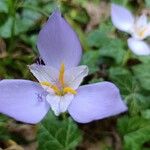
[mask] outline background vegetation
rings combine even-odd
[[[0,79],[13,78],[18,79],[30,79],[35,80],[29,71],[27,65],[37,61],[38,57],[36,46],[36,41],[37,35],[43,24],[51,13],[56,7],[60,7],[62,13],[78,34],[82,44],[84,52],[82,63],[88,65],[90,69],[90,73],[83,83],[92,83],[105,80],[114,82],[119,88],[123,97],[129,108],[128,112],[119,116],[97,121],[83,125],[80,124],[76,125],[71,118],[56,118],[51,112],[40,125],[34,126],[20,123],[13,120],[2,115],[0,115],[0,149],[11,150],[32,150],[36,149],[43,150],[68,150],[72,149],[85,150],[150,150],[150,56],[136,56],[128,49],[127,42],[128,35],[115,29],[110,19],[110,3],[113,2],[118,3],[132,10],[135,14],[139,15],[143,12],[150,16],[150,0],[144,0],[67,0],[58,1],[52,0],[0,0]]]

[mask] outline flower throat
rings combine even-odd
[[[73,88],[72,88],[65,85],[64,74],[65,76],[65,65],[63,64],[62,63],[59,71],[59,76],[58,81],[60,86],[58,87],[57,85],[51,84],[52,83],[45,81],[47,82],[41,82],[39,83],[43,86],[46,86],[52,89],[54,90],[52,91],[54,91],[56,95],[60,96],[64,96],[66,94],[71,93],[69,94],[74,94],[75,96],[76,92]]]

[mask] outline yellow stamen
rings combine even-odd
[[[64,93],[68,93],[75,94],[77,93],[75,90],[70,87],[65,87],[63,90]]]
[[[40,82],[41,85],[47,86],[53,89],[56,94],[59,94],[60,92],[57,86],[50,84],[52,83],[46,82]]]
[[[59,76],[59,82],[60,82],[63,87],[64,85],[64,78],[65,66],[66,65],[62,64],[61,65]]]
[[[49,82],[41,82],[39,83],[43,86],[46,86],[54,90],[55,94],[61,96],[63,96],[68,93],[72,94],[76,94],[77,93],[73,88],[69,87],[65,87],[64,83],[65,85],[64,77],[65,69],[65,65],[63,64],[61,64],[59,75],[59,82],[61,85],[61,87],[60,88],[55,85],[54,85]]]

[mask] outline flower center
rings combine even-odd
[[[141,38],[143,38],[145,34],[146,30],[147,32],[147,27],[138,27],[140,28],[136,28],[137,35]]]
[[[54,90],[52,91],[54,91],[56,95],[61,96],[63,96],[68,93],[73,94],[74,94],[75,96],[76,92],[73,88],[66,86],[65,85],[64,77],[65,71],[65,66],[63,63],[60,68],[58,82],[59,82],[59,86],[52,84],[51,83],[46,81],[47,82],[40,82],[41,85],[46,86],[52,89]]]

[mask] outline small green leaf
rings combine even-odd
[[[113,58],[116,62],[118,64],[122,64],[125,56],[126,52],[124,49],[124,44],[121,40],[117,39],[115,39],[109,38],[108,40],[110,41],[106,43],[108,44],[106,44],[101,48],[100,49],[100,56],[105,56]]]
[[[0,114],[0,140],[4,140],[9,139],[10,136],[6,127],[7,126],[8,118],[3,115]]]
[[[115,82],[121,91],[122,94],[126,96],[131,94],[134,93],[135,89],[136,91],[136,84],[134,79],[131,74],[127,69],[119,67],[111,67],[109,70],[109,76],[112,81]]]
[[[118,121],[118,129],[121,134],[122,134],[124,141],[124,150],[139,150],[143,149],[145,143],[150,141],[150,120],[147,120],[139,116],[135,116],[131,118],[131,117],[126,116],[121,118]]]
[[[142,111],[142,117],[146,119],[150,119],[150,109],[149,109]]]
[[[73,149],[78,145],[81,140],[81,136],[76,124],[75,124],[71,118],[67,118],[64,120],[60,120],[51,113],[49,113],[42,123],[41,122],[40,128],[38,132],[39,150],[68,150]]]
[[[146,7],[149,8],[150,8],[150,1],[149,0],[145,0]]]
[[[88,43],[90,47],[94,47],[98,48],[102,47],[106,45],[110,42],[109,35],[110,37],[110,32],[111,32],[113,28],[112,24],[101,24],[100,28],[96,30],[90,32],[87,37],[87,43]]]
[[[150,67],[149,63],[147,64],[142,64],[134,66],[133,69],[135,76],[140,82],[141,85],[144,89],[149,90],[150,90],[150,79],[149,81],[150,77]]]
[[[90,50],[92,51],[88,51],[84,53],[83,58],[81,64],[86,65],[89,67],[89,74],[91,74],[99,70],[99,59],[100,61],[99,51],[94,51]]]
[[[8,5],[6,0],[0,0],[0,12],[8,13]]]
[[[8,17],[10,18],[6,19],[5,23],[0,26],[0,36],[4,38],[8,38],[11,37],[11,32],[12,34],[11,30],[12,32],[13,18],[12,17]]]

